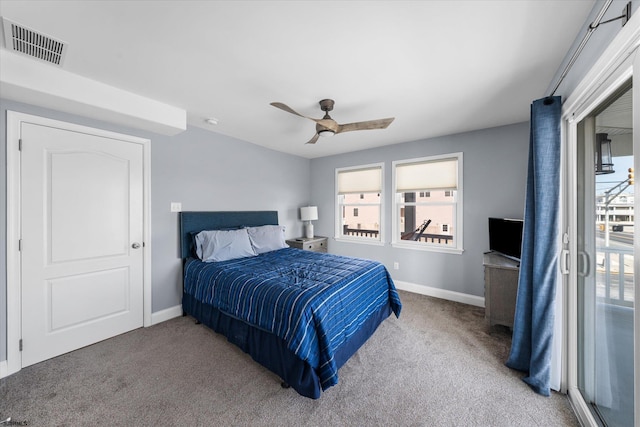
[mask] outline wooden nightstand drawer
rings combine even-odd
[[[324,238],[323,239],[304,242],[303,249],[316,252],[327,252],[327,240],[328,239]]]
[[[327,252],[327,243],[328,239],[325,237],[317,236],[313,238],[302,238],[287,240],[286,242],[289,246],[300,249],[316,252]]]

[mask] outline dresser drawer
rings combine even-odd
[[[316,252],[327,252],[327,243],[328,239],[325,237],[315,237],[313,238],[303,238],[288,240],[286,242],[289,246],[300,249]]]
[[[321,239],[323,240],[319,240],[304,242],[303,245],[303,249],[316,252],[327,252],[327,239]]]

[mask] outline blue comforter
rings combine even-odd
[[[184,292],[203,302],[213,306],[228,315],[276,335],[287,343],[288,348],[317,371],[323,391],[338,382],[337,368],[334,358],[335,352],[372,314],[389,305],[398,318],[401,310],[401,303],[392,280],[384,266],[374,261],[307,251],[291,248],[285,248],[256,256],[221,262],[206,263],[199,260],[188,260],[185,266],[185,279]]]

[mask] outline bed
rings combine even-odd
[[[283,385],[291,386],[302,396],[318,399],[323,391],[338,383],[338,370],[392,313],[400,316],[401,302],[387,270],[382,264],[374,261],[290,248],[284,242],[284,228],[278,225],[277,211],[242,211],[238,212],[181,212],[180,217],[181,256],[184,260],[183,311],[227,338],[259,363],[280,377]],[[235,244],[239,237],[233,237],[236,250],[244,251],[246,233],[254,253],[244,256],[230,255],[217,259],[208,248],[225,246],[218,242],[233,236],[241,236],[242,244]],[[272,244],[275,235],[279,242]]]

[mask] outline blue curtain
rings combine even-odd
[[[511,350],[506,365],[511,368],[528,373],[523,379],[535,392],[546,396],[550,396],[550,384],[551,362],[554,322],[554,308],[559,250],[560,168],[560,147],[561,97],[548,97],[533,102],[531,106],[531,121],[528,172],[526,191],[522,252]]]

